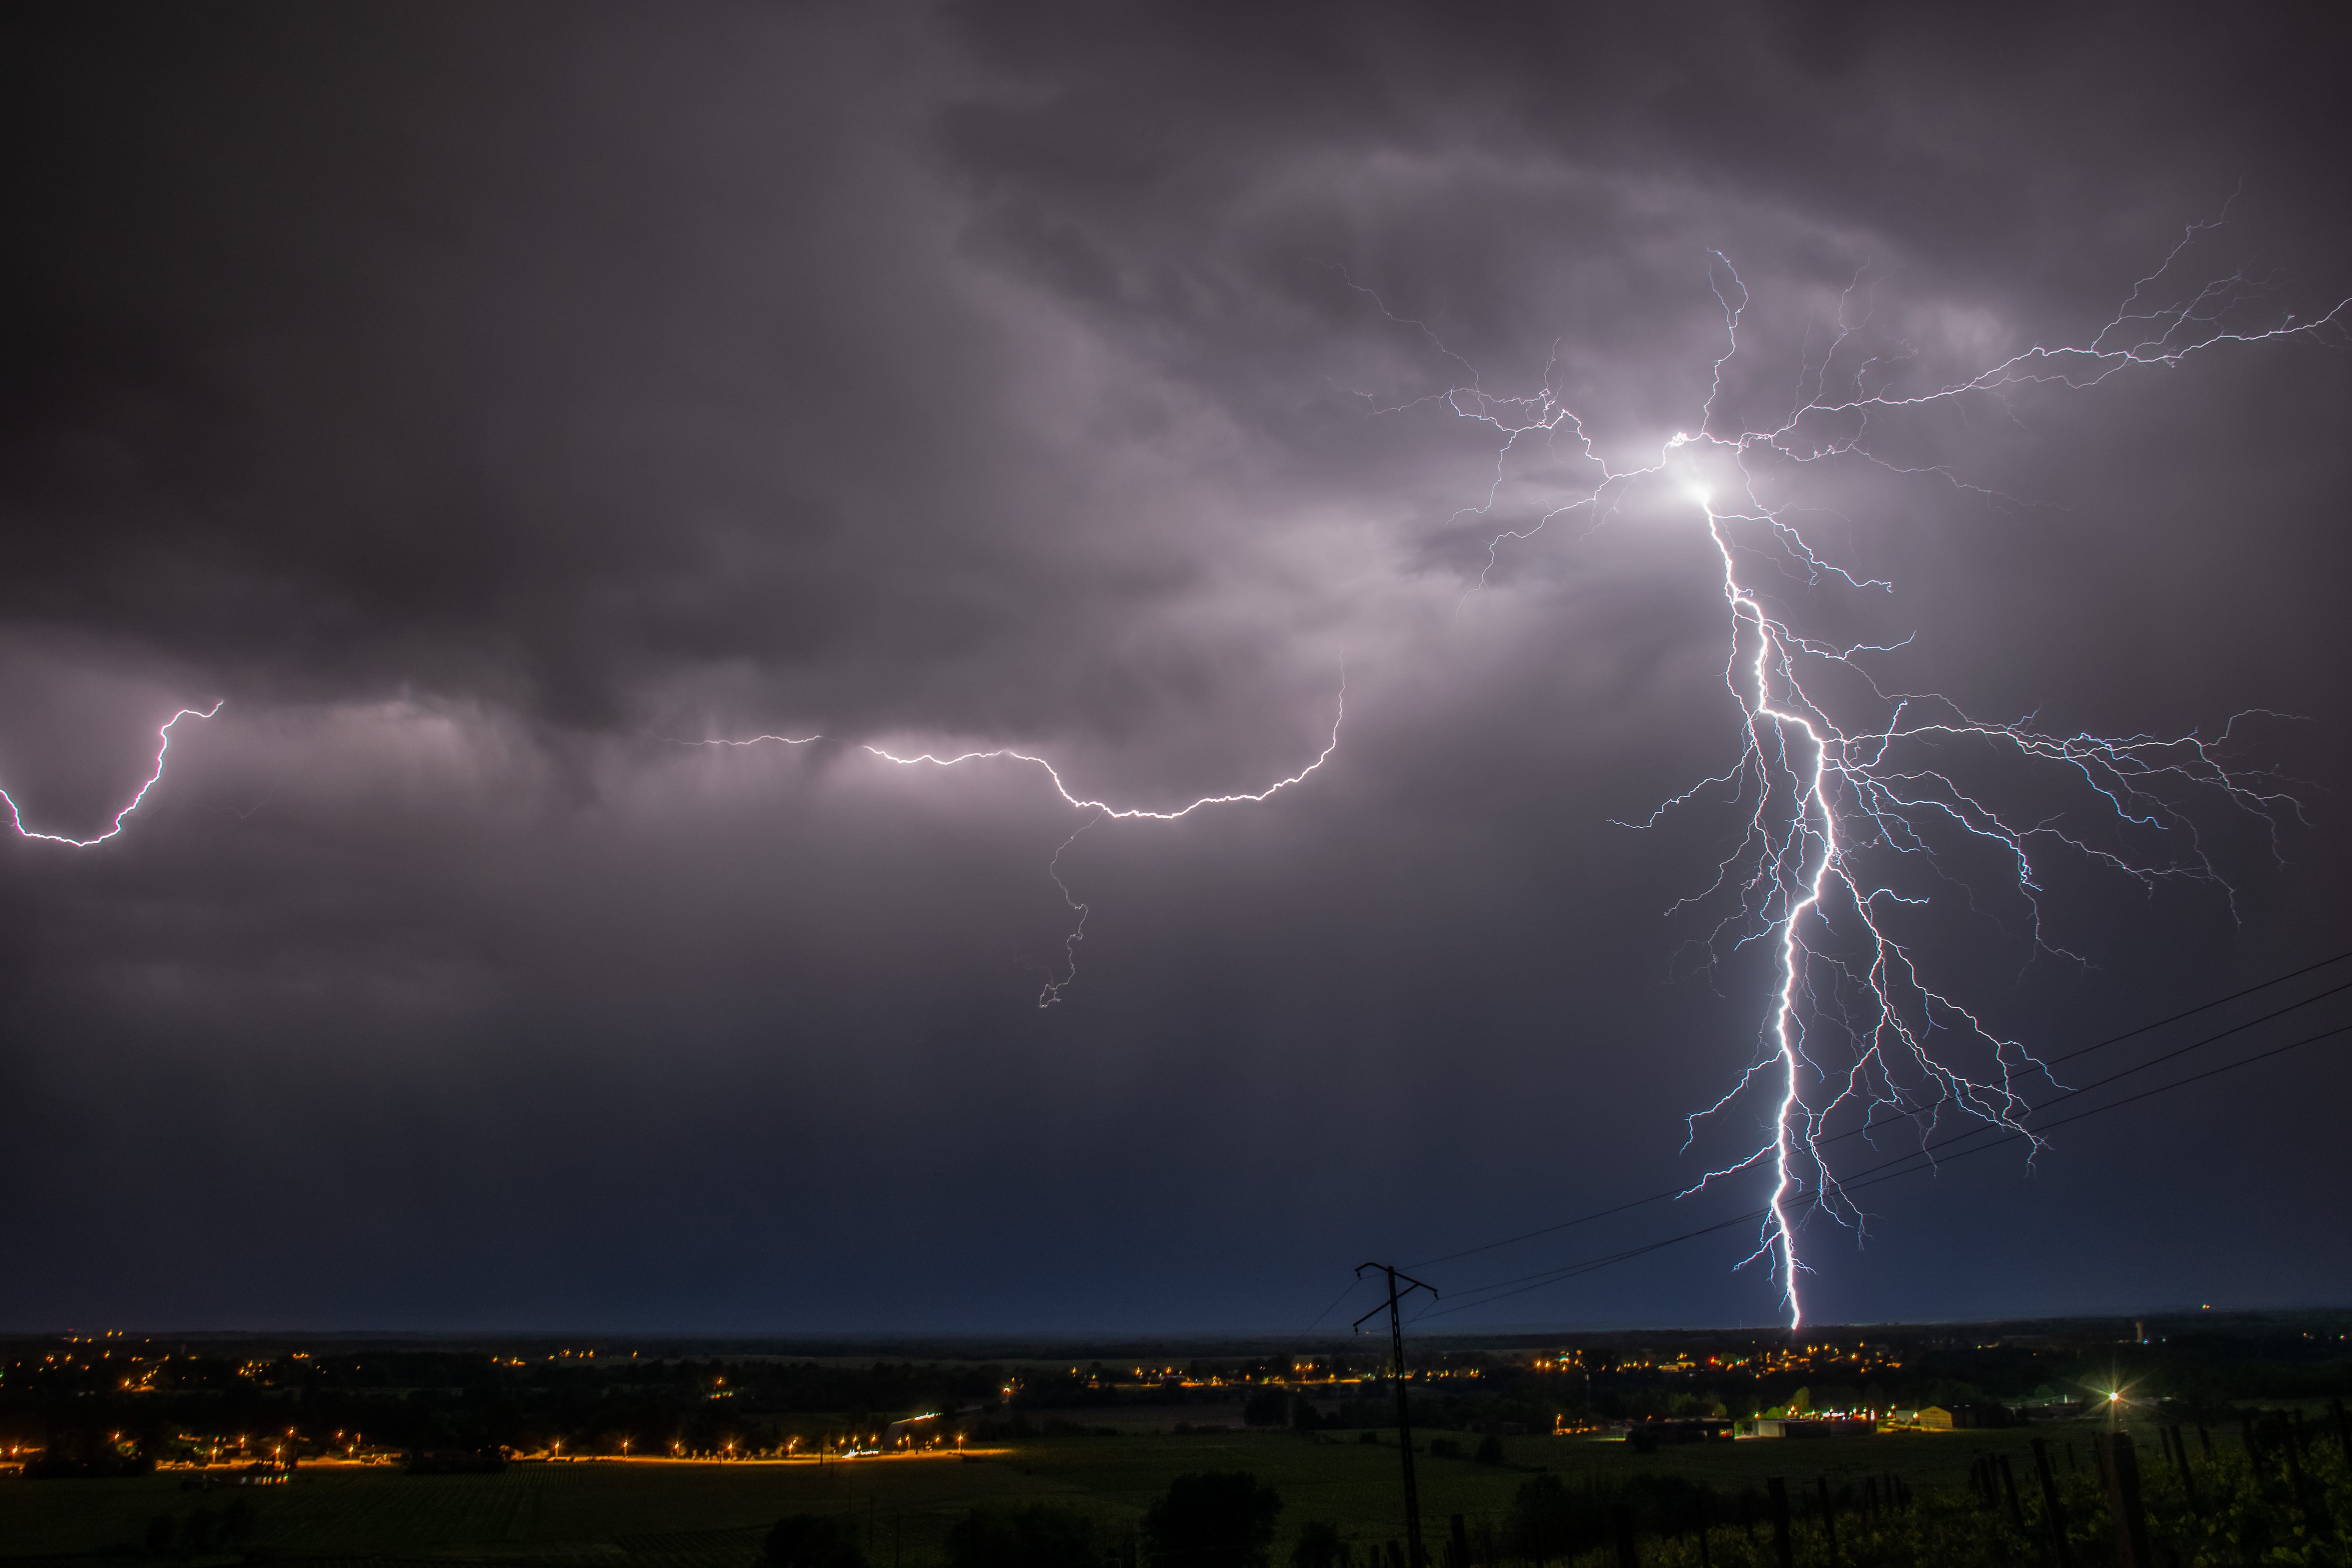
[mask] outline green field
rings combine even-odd
[[[870,1535],[875,1568],[933,1568],[948,1526],[976,1503],[1045,1500],[1088,1510],[1121,1540],[1172,1476],[1192,1469],[1248,1469],[1276,1488],[1286,1503],[1275,1561],[1286,1562],[1296,1529],[1308,1520],[1329,1520],[1359,1543],[1395,1535],[1402,1518],[1394,1436],[1373,1447],[1345,1433],[1309,1439],[1286,1431],[1065,1437],[1021,1445],[978,1458],[867,1459],[823,1466],[576,1463],[520,1464],[494,1476],[408,1476],[394,1468],[304,1468],[285,1487],[188,1493],[175,1473],[115,1480],[0,1480],[0,1561],[43,1557],[149,1557],[140,1545],[150,1519],[248,1497],[257,1518],[253,1540],[215,1561],[242,1560],[249,1549],[279,1564],[375,1562],[611,1564],[618,1568],[747,1568],[773,1520],[792,1510],[845,1511]],[[1978,1455],[2000,1450],[2031,1476],[2027,1431],[1992,1431],[1684,1446],[1644,1457],[1617,1440],[1537,1437],[1507,1439],[1504,1467],[1422,1454],[1418,1458],[1424,1529],[1440,1538],[1449,1513],[1499,1520],[1533,1468],[1549,1468],[1569,1479],[1675,1474],[1733,1491],[1779,1474],[1807,1487],[1893,1470],[1916,1488],[1959,1488]],[[2044,1429],[2063,1469],[2067,1444],[2089,1465],[2089,1425]],[[1475,1446],[1466,1434],[1429,1436]]]

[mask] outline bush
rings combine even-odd
[[[771,1530],[764,1548],[764,1561],[775,1568],[865,1568],[865,1560],[856,1544],[853,1526],[841,1515],[800,1513],[784,1516]]]
[[[1351,1555],[1339,1535],[1337,1526],[1328,1521],[1315,1521],[1303,1524],[1290,1557],[1292,1568],[1342,1568]]]
[[[1186,1568],[1264,1568],[1282,1504],[1277,1493],[1247,1472],[1201,1472],[1180,1475],[1145,1513],[1144,1532],[1158,1551],[1177,1555]]]
[[[1519,1485],[1509,1515],[1509,1532],[1514,1552],[1532,1562],[1540,1563],[1563,1553],[1580,1534],[1579,1510],[1559,1476],[1546,1471]]]
[[[1045,1503],[1018,1508],[978,1508],[950,1527],[944,1543],[949,1568],[1097,1568],[1101,1555],[1095,1543],[1093,1521],[1075,1511]]]

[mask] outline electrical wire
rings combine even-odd
[[[2316,962],[2048,1059],[2045,1068],[2080,1058],[2254,994],[2352,958],[2349,949]],[[1670,1188],[1560,1222],[1404,1266],[1416,1268],[1449,1262],[1570,1229],[1681,1195],[1688,1187]],[[2352,988],[2352,982],[2347,982],[2207,1037],[2200,1046],[2223,1039]],[[1924,1110],[1868,1120],[1863,1125],[1818,1141],[1832,1144],[1883,1127],[1911,1121]]]
[[[1856,1189],[1913,1174],[2086,1120],[2247,1067],[2352,1031],[2352,1024],[2346,1024],[2059,1120],[2029,1131],[1987,1124],[1966,1131],[1943,1142],[1910,1152],[1837,1184],[1839,1191]],[[1759,1223],[1769,1210],[1760,1207],[1674,1237],[1553,1269],[1456,1291],[1454,1304],[1417,1313],[1414,1321],[1471,1310],[1743,1224]],[[2144,1069],[2136,1067],[2049,1102],[2039,1110]],[[1944,1152],[1988,1133],[1997,1134],[1974,1147]],[[2144,1066],[2152,1066],[2197,1047],[2192,1045]],[[1819,1187],[1801,1188],[1800,1195],[1819,1196]],[[1465,1293],[1477,1299],[1463,1300]]]

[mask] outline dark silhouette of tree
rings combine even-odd
[[[1294,1568],[1344,1568],[1351,1554],[1340,1538],[1337,1526],[1328,1521],[1311,1521],[1303,1525],[1289,1559]]]
[[[1538,1564],[1565,1553],[1577,1542],[1579,1518],[1575,1500],[1558,1476],[1547,1471],[1529,1479],[1517,1489],[1510,1513],[1510,1537],[1516,1553]]]
[[[1180,1475],[1145,1514],[1144,1532],[1170,1568],[1265,1568],[1282,1503],[1277,1493],[1249,1472],[1202,1472]]]
[[[854,1530],[841,1515],[803,1513],[783,1516],[771,1531],[764,1548],[764,1561],[773,1568],[865,1568],[865,1559],[856,1546]]]

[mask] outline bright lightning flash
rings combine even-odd
[[[163,777],[173,729],[181,720],[189,718],[210,719],[219,711],[224,702],[218,700],[208,709],[181,709],[158,728],[159,745],[150,776],[142,783],[129,803],[115,815],[108,830],[87,839],[26,828],[17,802],[4,789],[0,789],[0,803],[5,804],[16,834],[26,838],[58,844],[77,848],[94,847],[121,834],[126,821]]]
[[[1589,488],[1489,542],[1488,571],[1507,541],[1528,539],[1554,519],[1582,510],[1598,525],[1645,490],[1666,487],[1667,511],[1705,531],[1720,559],[1728,647],[1725,674],[1742,732],[1738,762],[1658,807],[1643,827],[1706,795],[1729,796],[1745,814],[1745,837],[1695,902],[1727,907],[1706,949],[1769,942],[1777,975],[1755,1058],[1730,1091],[1689,1123],[1759,1099],[1764,1142],[1688,1190],[1744,1170],[1769,1168],[1769,1195],[1756,1251],[1777,1278],[1790,1327],[1803,1321],[1797,1234],[1807,1215],[1821,1212],[1859,1232],[1864,1220],[1822,1154],[1823,1126],[1833,1113],[1895,1111],[1925,1140],[1948,1112],[2024,1132],[2022,1085],[2046,1068],[1926,978],[1898,918],[1928,904],[1933,881],[1955,881],[1938,859],[1969,849],[1990,855],[2022,899],[2034,951],[2080,960],[2044,939],[2034,853],[2064,850],[2152,888],[2169,879],[2209,884],[2234,896],[2200,843],[2195,813],[2215,806],[2261,818],[2272,833],[2298,805],[2259,773],[2228,760],[2236,720],[2212,738],[2068,734],[1969,715],[1948,698],[1883,690],[1863,666],[1889,647],[1842,646],[1800,633],[1759,584],[1889,593],[1829,562],[1801,533],[1788,489],[1812,466],[1844,460],[1984,493],[1943,468],[1905,468],[1871,452],[1872,421],[2042,384],[2081,390],[2139,367],[2169,366],[2210,349],[2342,331],[2352,300],[2315,320],[2283,319],[2252,331],[2225,328],[2221,318],[2258,291],[2236,275],[2182,290],[2170,278],[2198,224],[2086,343],[2033,347],[1959,381],[1898,394],[1892,362],[1866,354],[1848,317],[1861,277],[1847,288],[1826,353],[1801,367],[1787,416],[1769,429],[1722,430],[1716,407],[1750,296],[1727,258],[1714,253],[1709,274],[1727,336],[1696,431],[1676,432],[1641,467],[1612,468],[1550,382],[1528,397],[1488,395],[1473,380],[1443,395],[1454,415],[1489,426],[1499,439],[1486,502],[1460,515],[1492,516],[1514,449],[1568,442],[1593,476]],[[1995,805],[1984,779],[2023,766],[2075,793],[2093,826]],[[1393,316],[1465,366],[1423,324]]]

